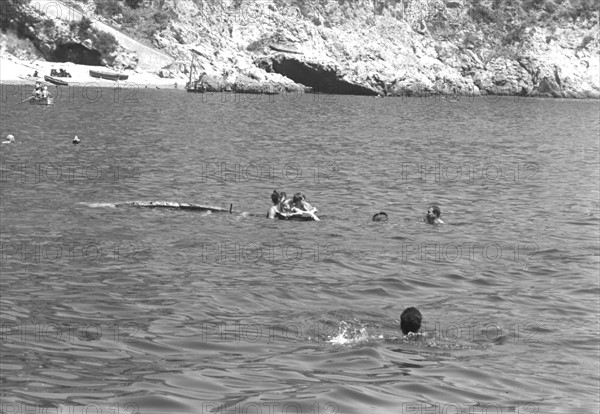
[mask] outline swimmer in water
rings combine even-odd
[[[291,212],[292,206],[292,199],[287,197],[287,196],[286,192],[281,192],[280,194],[280,198],[279,211],[283,213],[287,213]]]
[[[409,307],[404,310],[401,315],[401,329],[404,335],[406,335],[410,332],[416,333],[420,330],[422,318],[422,316],[419,310],[413,307]]]
[[[427,216],[426,214],[425,221],[429,224],[433,224],[431,225],[440,224],[444,224],[444,223],[440,218],[441,214],[441,210],[440,207],[436,206],[430,206],[428,209]]]
[[[380,212],[373,215],[372,221],[379,222],[386,222],[388,221],[388,217],[387,213],[383,212]]]
[[[279,212],[278,208],[280,204],[282,194],[281,194],[276,190],[275,189],[271,195],[271,197],[273,204],[273,206],[272,206],[267,214],[267,218],[272,219],[276,218],[277,213]]]
[[[10,134],[6,136],[6,141],[3,141],[2,144],[9,144],[14,143],[15,138],[14,137],[12,134]]]
[[[76,135],[73,140],[72,143],[75,144],[79,144],[80,142],[80,140],[77,135]]]

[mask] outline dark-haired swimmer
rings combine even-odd
[[[388,217],[387,213],[383,212],[380,212],[373,215],[372,221],[380,222],[383,221],[388,221]]]
[[[281,192],[280,195],[279,211],[283,213],[286,213],[291,212],[292,206],[292,199],[287,197],[287,196],[286,192]]]
[[[280,204],[282,194],[285,195],[285,193],[280,194],[277,190],[274,190],[272,194],[271,193],[271,197],[273,204],[273,206],[272,206],[267,214],[267,218],[272,219],[276,218],[276,214],[279,212],[278,208]]]
[[[413,307],[409,307],[404,310],[401,315],[401,329],[404,335],[406,335],[410,332],[416,333],[420,330],[422,318],[422,316],[419,310]]]
[[[428,209],[427,216],[426,214],[425,221],[429,224],[433,224],[431,225],[440,224],[444,224],[444,223],[440,218],[441,214],[441,210],[440,207],[436,206],[430,206]]]

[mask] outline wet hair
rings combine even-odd
[[[406,335],[410,332],[417,333],[421,326],[422,316],[419,310],[413,307],[409,307],[404,310],[401,315],[401,329],[404,335]]]
[[[432,224],[434,224],[436,219],[440,217],[441,215],[441,210],[439,206],[438,206],[432,205],[434,206],[429,206],[427,216],[426,214],[426,219],[427,223]],[[432,217],[429,213],[429,209],[433,210],[432,211],[433,215]]]
[[[304,199],[304,196],[300,193],[295,193],[293,196],[293,202],[295,203]]]
[[[278,204],[281,197],[281,194],[276,190],[275,189],[271,195],[271,197],[273,204]]]
[[[383,212],[379,212],[379,213],[374,214],[372,218],[372,221],[386,221],[388,220],[388,216],[387,213]]]

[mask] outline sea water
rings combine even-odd
[[[180,90],[141,89],[133,85],[105,89],[89,86],[63,89],[50,108],[19,103],[21,96],[3,94],[0,133],[14,135],[17,143],[1,146],[1,412],[126,413],[594,413],[598,412],[599,210],[599,101],[490,97],[372,99],[368,97],[287,94],[283,95],[188,94]],[[274,190],[302,193],[319,210],[320,222],[290,222],[265,219]],[[128,202],[151,200],[232,207],[232,214],[132,207]],[[403,337],[399,328],[400,312],[409,305],[419,308],[424,318],[420,334]],[[422,221],[428,205],[440,205],[445,225],[429,226]],[[371,222],[373,213],[387,211],[389,222]],[[76,134],[82,143],[70,143]]]

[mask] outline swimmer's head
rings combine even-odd
[[[279,202],[281,195],[277,190],[274,190],[272,194],[271,193],[271,197],[273,204],[275,204],[279,203]]]
[[[388,217],[387,213],[383,212],[380,212],[373,215],[372,221],[388,221]]]
[[[441,215],[441,211],[440,207],[433,205],[435,206],[429,206],[426,218],[429,224],[433,224],[437,218],[438,219]]]
[[[401,329],[404,335],[406,335],[410,332],[417,333],[421,326],[422,316],[419,310],[413,307],[409,307],[404,310],[401,315]]]
[[[302,201],[304,198],[302,194],[301,193],[297,193],[293,195],[293,201],[294,203]]]
[[[12,134],[8,134],[6,137],[6,140],[10,142],[14,141],[15,139],[13,135]]]

